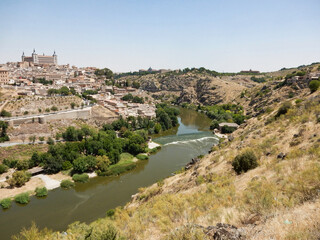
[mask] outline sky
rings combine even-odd
[[[14,0],[0,0],[0,63],[21,61],[22,51],[29,57],[35,47],[37,53],[51,55],[55,49],[58,56],[58,63],[82,66],[106,67],[116,72],[134,71],[151,67],[155,69],[182,69],[188,67],[203,67],[221,72],[237,72],[250,69],[264,71],[272,71],[287,67],[293,67],[320,61],[320,0],[157,0],[53,0]]]

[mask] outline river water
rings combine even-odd
[[[49,192],[48,196],[44,199],[38,199],[32,196],[30,203],[24,206],[13,203],[11,208],[7,210],[0,210],[0,239],[10,239],[11,236],[17,233],[24,227],[29,227],[33,220],[39,228],[47,227],[54,230],[65,230],[69,224],[75,221],[79,221],[89,223],[98,218],[104,217],[107,210],[118,206],[125,205],[138,190],[138,188],[147,186],[152,184],[163,178],[170,176],[173,172],[182,168],[194,157],[208,152],[213,145],[218,143],[218,139],[208,130],[211,122],[205,115],[191,110],[184,109],[180,109],[179,126],[153,138],[155,142],[162,144],[162,148],[158,153],[151,155],[149,160],[140,162],[135,169],[119,176],[113,177],[97,177],[89,180],[90,182],[82,184],[76,184],[75,188],[70,190],[56,189]]]

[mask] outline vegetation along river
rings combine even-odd
[[[75,188],[70,190],[64,190],[59,188],[49,192],[48,196],[44,199],[39,199],[32,197],[30,203],[24,206],[13,203],[13,205],[10,209],[0,211],[0,239],[10,239],[10,236],[19,232],[22,227],[29,227],[33,220],[40,228],[47,227],[54,230],[65,230],[69,224],[75,221],[87,222],[88,223],[98,218],[105,216],[107,210],[124,204],[130,201],[132,195],[136,193],[140,187],[144,187],[152,184],[163,178],[170,176],[173,172],[182,168],[194,157],[208,152],[213,145],[218,143],[218,139],[209,131],[210,119],[203,114],[187,109],[181,109],[179,120],[179,126],[153,138],[155,142],[162,144],[162,149],[154,155],[151,155],[149,161],[143,161],[133,170],[119,176],[113,177],[98,177],[91,179],[88,183],[76,184]]]

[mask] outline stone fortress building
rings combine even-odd
[[[58,65],[57,60],[57,56],[55,50],[54,53],[52,56],[48,56],[43,54],[44,55],[38,55],[35,51],[35,49],[34,48],[32,55],[33,56],[25,56],[23,51],[22,58],[22,62],[27,62],[32,63],[35,65]]]

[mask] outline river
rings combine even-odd
[[[140,162],[135,169],[119,176],[113,177],[97,177],[92,179],[87,183],[77,183],[74,189],[68,190],[64,190],[60,188],[50,191],[48,195],[45,199],[38,199],[32,196],[30,203],[24,206],[13,203],[11,208],[7,210],[0,210],[0,239],[10,239],[11,236],[17,233],[24,227],[29,227],[33,221],[41,228],[46,227],[55,230],[65,230],[69,224],[75,221],[79,221],[89,223],[99,218],[104,217],[107,210],[118,206],[125,205],[138,190],[138,188],[150,185],[166,177],[171,176],[173,172],[182,168],[194,157],[208,152],[213,145],[218,143],[218,139],[208,130],[211,122],[205,115],[188,109],[180,109],[181,111],[179,118],[179,127],[174,128],[160,135],[154,137],[155,142],[162,144],[162,148],[158,153],[151,155],[149,160]]]

